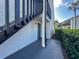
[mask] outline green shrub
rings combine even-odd
[[[55,30],[57,39],[60,40],[68,54],[70,59],[79,59],[79,29],[66,29],[62,30]]]

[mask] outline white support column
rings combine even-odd
[[[5,28],[7,32],[8,35],[9,33],[9,0],[5,0]]]
[[[45,30],[46,25],[45,23],[46,21],[46,0],[43,0],[43,11],[42,24],[42,47],[46,47],[45,46],[46,34],[45,35],[46,29]]]
[[[19,27],[20,23],[19,25],[20,21],[20,0],[15,0],[15,26],[18,27]]]
[[[22,5],[23,3],[22,8],[23,10],[22,11],[23,15],[22,13],[23,20],[25,23],[25,0],[23,0],[23,1]]]

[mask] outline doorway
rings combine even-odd
[[[41,24],[38,23],[38,40],[42,39],[41,38]]]

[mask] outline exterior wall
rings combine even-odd
[[[75,19],[73,17],[71,20],[71,29],[75,29]]]
[[[0,58],[2,59],[12,54],[25,47],[26,46],[27,46],[32,43],[36,41],[38,38],[38,23],[41,24],[41,18],[39,22],[39,20],[35,20],[26,25],[26,26],[16,33],[6,41],[0,45]],[[52,34],[53,29],[54,28],[50,26],[52,26],[52,22],[50,21],[48,22],[46,22],[46,38],[49,39],[50,39]],[[41,30],[42,32],[42,27]],[[41,36],[42,38],[42,35]]]
[[[37,33],[37,26],[33,20],[32,22],[31,22],[19,31],[16,33],[6,41],[0,45],[0,59],[4,59],[3,58],[8,56],[19,50],[32,43],[37,40],[37,36],[38,38]]]
[[[54,24],[54,11],[53,0],[48,0],[49,4],[49,5],[51,9],[50,12],[51,10],[51,19],[47,18],[48,20],[48,22],[46,24],[46,35],[47,39],[50,39],[53,33],[54,34],[55,33]]]
[[[70,25],[65,25],[67,26],[62,26],[62,29],[70,29]]]
[[[46,16],[46,20],[48,21],[46,22],[46,37],[47,39],[50,39],[52,35],[54,33],[54,22],[53,21],[54,21],[54,17],[53,17],[53,19],[50,19],[48,16]],[[54,16],[54,15],[53,15]]]
[[[73,23],[73,21],[71,19],[70,24],[71,30],[73,27],[72,21]]]
[[[73,17],[71,20],[71,29],[75,29],[75,19]],[[77,16],[76,19],[76,29],[79,29],[79,16]]]
[[[46,22],[46,38],[49,39],[50,39],[54,30],[53,29],[53,24],[50,22]]]
[[[76,22],[76,28],[79,29],[79,17],[75,18],[77,19]]]
[[[0,58],[3,59],[8,56],[23,48],[26,46],[27,46],[32,43],[38,39],[38,29],[37,24],[40,23],[41,25],[41,22],[39,21],[31,21],[30,23],[25,26],[25,27],[20,30],[7,40],[5,42],[0,45]],[[53,10],[55,10],[51,8],[53,8],[52,5],[52,0],[49,0],[51,11],[52,9],[51,15],[51,19],[49,21],[45,20],[47,21],[46,24],[46,35],[47,39],[50,39],[52,34],[53,32],[54,34],[54,14]],[[38,20],[40,19],[35,19]],[[42,29],[41,28],[41,30],[42,30]],[[41,36],[42,38],[42,35]]]

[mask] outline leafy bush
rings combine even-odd
[[[70,59],[79,59],[79,29],[64,29],[62,30],[55,30],[56,34],[56,38],[59,40],[60,40],[64,47],[69,56]]]

